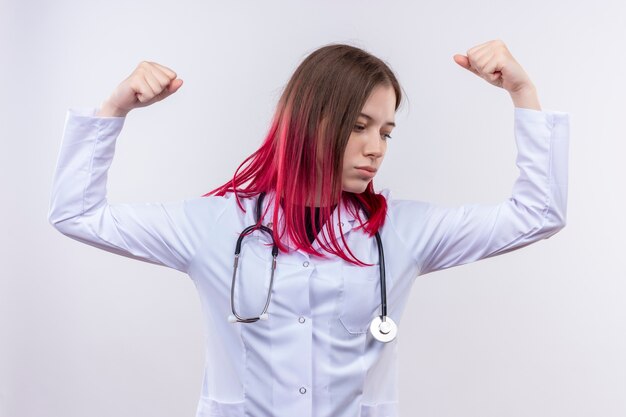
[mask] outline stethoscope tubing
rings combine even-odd
[[[262,319],[268,319],[267,311],[269,307],[274,280],[275,271],[277,262],[278,248],[274,239],[272,229],[260,223],[262,203],[265,195],[263,191],[259,196],[256,206],[256,223],[245,228],[240,234],[236,244],[231,287],[231,305],[232,315],[228,317],[230,322],[252,323]],[[252,232],[258,229],[270,235],[273,244],[272,251],[272,262],[271,275],[268,293],[263,311],[260,316],[246,318],[241,316],[237,313],[234,305],[236,277],[237,273],[243,238]],[[397,327],[393,320],[387,316],[386,272],[383,245],[380,235],[377,230],[375,234],[379,258],[379,267],[381,298],[381,315],[373,319],[370,328],[372,335],[378,340],[382,342],[389,342],[395,339],[397,331]],[[360,206],[369,218],[369,213],[360,200],[359,202]]]

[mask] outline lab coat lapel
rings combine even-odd
[[[331,217],[328,222],[324,225],[324,229],[332,228],[332,232],[341,246],[343,246],[342,239],[342,234],[346,240],[353,227],[355,219],[342,202],[340,202],[331,215]],[[320,245],[316,238],[312,245],[315,250],[320,250]],[[324,233],[323,229],[320,233]]]

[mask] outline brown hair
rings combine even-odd
[[[205,195],[223,196],[226,192],[234,192],[239,197],[250,197],[273,189],[278,197],[282,196],[286,230],[296,245],[310,254],[325,256],[312,249],[306,233],[304,214],[307,208],[314,219],[314,208],[310,200],[316,193],[317,187],[321,188],[320,212],[322,224],[331,216],[331,205],[342,199],[353,204],[348,204],[365,229],[371,236],[383,225],[386,213],[386,202],[383,196],[375,193],[371,181],[363,193],[355,194],[342,190],[343,157],[350,135],[366,101],[374,88],[380,85],[391,86],[396,94],[396,111],[402,102],[401,88],[393,72],[385,62],[360,48],[344,44],[329,44],[310,53],[299,65],[285,87],[279,100],[270,129],[261,147],[241,163],[231,180]],[[341,257],[349,262],[363,264],[358,260],[349,259],[337,242],[333,233],[319,241],[323,250]],[[369,220],[363,223],[358,214],[357,200],[363,203],[369,214]],[[274,230],[274,236],[281,252],[287,249],[280,242],[279,231]],[[273,225],[279,224],[277,203],[272,218]],[[321,184],[317,184],[319,168],[321,171]],[[319,154],[322,167],[317,167]],[[352,253],[346,245],[348,252],[356,259]]]

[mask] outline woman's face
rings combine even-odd
[[[392,131],[395,125],[395,105],[396,99],[393,87],[385,85],[379,85],[373,89],[365,104],[349,138],[345,151],[343,161],[342,181],[343,191],[358,193],[364,192],[368,184],[372,180],[382,163],[387,147],[387,137]]]

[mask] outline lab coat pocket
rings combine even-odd
[[[264,245],[264,240],[254,236],[245,237],[240,253],[234,290],[234,302],[237,313],[241,316],[246,318],[259,316],[262,312],[265,305],[269,289],[271,274],[272,258],[271,253],[272,247]]]
[[[196,417],[244,417],[244,402],[221,402],[211,398],[202,396],[199,402]]]
[[[339,318],[342,324],[349,333],[354,334],[359,334],[367,332],[372,319],[378,315],[381,303],[380,298],[379,265],[361,267],[354,265],[344,265],[342,269],[342,275],[343,285]]]
[[[383,403],[371,405],[362,404],[360,417],[396,417],[398,414],[397,406],[397,402],[390,402],[388,403]]]

